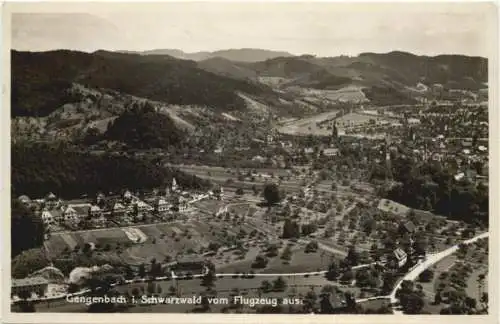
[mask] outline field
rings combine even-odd
[[[379,116],[375,116],[366,114],[362,114],[353,112],[354,113],[349,113],[341,117],[336,119],[336,122],[339,128],[340,131],[349,127],[354,127],[363,125],[367,124],[371,121],[369,120],[374,120],[379,122],[387,119],[383,117]]]
[[[282,133],[294,135],[305,135],[310,134],[322,136],[327,136],[331,134],[331,132],[325,128],[320,128],[316,124],[326,120],[330,120],[335,118],[339,112],[338,110],[333,110],[324,113],[318,114],[314,116],[308,117],[290,122],[283,125],[279,128],[279,132]]]
[[[302,276],[292,277],[283,276],[287,286],[283,292],[265,292],[260,289],[263,281],[273,282],[277,277],[231,278],[217,278],[214,283],[213,289],[217,292],[216,296],[222,298],[231,298],[231,295],[239,295],[252,298],[260,297],[265,298],[284,298],[282,297],[303,299],[306,294],[312,291],[318,296],[324,286],[329,286],[333,287],[333,291],[339,292],[338,299],[342,299],[342,291],[349,291],[358,296],[360,290],[357,288],[341,286],[336,283],[327,281],[322,275],[303,277]],[[156,295],[165,297],[171,295],[171,291],[176,291],[180,297],[202,296],[207,290],[200,279],[193,279],[191,280],[168,280],[155,282],[152,287]],[[159,305],[144,305],[139,303],[134,307],[130,308],[128,312],[156,312],[160,313],[171,312],[175,312],[180,313],[193,311],[197,306],[187,304],[181,305],[157,304]],[[62,300],[53,302],[49,304],[43,302],[36,305],[37,312],[85,312],[87,307],[83,304],[72,304]],[[144,283],[136,283],[117,287],[116,289],[121,295],[128,296],[148,294],[148,284]],[[214,303],[211,307],[211,312],[220,312],[229,305],[225,304],[216,305]],[[244,306],[246,312],[252,312],[256,309],[249,306]]]
[[[314,95],[321,98],[325,98],[329,100],[335,101],[348,102],[359,102],[368,101],[365,95],[361,89],[363,88],[351,85],[337,90],[324,90],[308,89],[304,89],[303,92],[308,95]]]

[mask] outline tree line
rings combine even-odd
[[[19,143],[12,146],[11,155],[12,160],[11,189],[14,197],[25,194],[31,197],[43,197],[50,191],[63,198],[69,199],[79,197],[83,195],[94,195],[99,192],[107,193],[112,192],[117,193],[127,188],[133,190],[162,187],[171,182],[174,176],[181,187],[203,189],[209,186],[209,182],[174,169],[155,164],[153,160],[105,154],[97,155],[76,151],[64,144],[47,144]]]

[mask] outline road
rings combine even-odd
[[[453,246],[436,254],[428,255],[426,259],[422,262],[416,266],[402,278],[394,288],[389,297],[392,305],[397,304],[396,291],[400,288],[403,281],[406,280],[414,281],[422,272],[430,267],[436,263],[449,256],[456,252],[459,244]],[[489,236],[488,232],[476,236],[468,240],[460,242],[466,244],[470,244],[480,239],[485,238]],[[403,312],[400,310],[394,310],[394,315],[403,315]]]

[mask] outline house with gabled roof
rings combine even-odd
[[[154,209],[155,211],[160,213],[167,212],[169,208],[169,205],[166,200],[162,198],[159,198],[155,200],[154,205]]]
[[[51,212],[47,210],[43,210],[41,214],[41,218],[44,224],[49,225],[53,224],[54,222],[54,218]]]
[[[405,233],[412,234],[416,231],[416,227],[414,223],[412,221],[408,220],[401,223],[399,228],[402,233]]]
[[[123,216],[127,211],[127,209],[124,205],[119,202],[114,202],[114,204],[112,206],[112,214],[114,217],[119,216]]]
[[[81,217],[73,207],[69,206],[68,206],[64,209],[63,213],[64,221],[67,226],[74,227],[78,225],[80,223]]]
[[[45,203],[45,207],[50,210],[53,209],[57,208],[58,204],[59,206],[59,201],[55,195],[51,192],[45,197],[44,201]]]
[[[407,261],[407,253],[400,248],[397,248],[393,253],[397,261],[398,265],[398,267],[401,267],[405,265]]]

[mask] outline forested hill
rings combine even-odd
[[[174,176],[182,187],[197,188],[207,188],[210,184],[205,180],[181,172],[177,170],[166,168],[148,160],[142,159],[136,159],[126,156],[102,155],[95,155],[73,151],[63,145],[24,144],[13,144],[11,153],[12,167],[11,181],[13,198],[25,194],[31,197],[43,197],[49,192],[53,192],[65,199],[77,198],[85,194],[93,195],[100,191],[105,192],[120,192],[126,188],[133,190],[141,190],[149,188],[162,187],[171,182]]]
[[[139,149],[160,148],[167,149],[172,146],[177,146],[183,139],[182,131],[178,128],[169,116],[164,114],[158,113],[151,109],[132,109],[125,112],[110,124],[104,136],[107,139],[125,143],[131,147]]]
[[[243,109],[245,105],[243,100],[238,96],[237,91],[253,95],[274,96],[273,91],[265,85],[224,77],[198,68],[195,62],[179,60],[168,56],[146,56],[99,51],[92,54],[65,50],[45,52],[11,52],[12,80],[12,116],[45,116],[69,101],[67,90],[73,83],[79,83],[91,88],[106,88],[141,97],[164,102],[169,104],[190,105],[199,105],[228,110]]]

